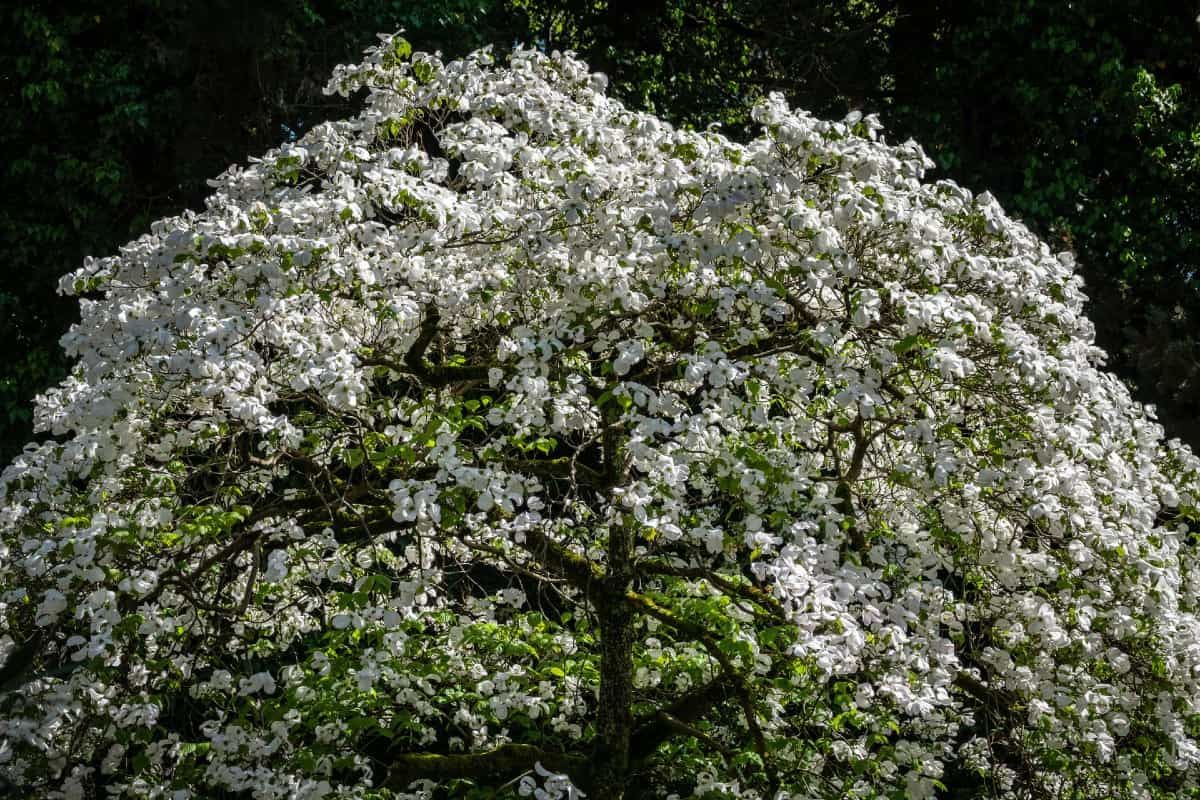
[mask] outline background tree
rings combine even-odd
[[[88,260],[64,285],[83,298],[81,323],[65,338],[73,373],[39,403],[36,419],[50,438],[20,454],[0,478],[0,777],[16,798],[239,796],[416,800],[586,793],[605,800],[966,797],[1173,800],[1200,794],[1200,586],[1195,535],[1200,459],[1163,436],[1116,378],[1101,372],[1073,263],[1005,214],[992,196],[922,179],[930,163],[916,144],[886,145],[872,116],[823,123],[772,95],[752,112],[763,133],[744,144],[633,112],[604,95],[605,79],[572,58],[519,49],[503,67],[489,50],[449,64],[388,37],[360,64],[337,69],[332,87],[348,96],[368,90],[361,113],[314,129],[217,179],[203,210],[161,220],[114,256]]]
[[[1196,4],[1093,2],[1069,3],[947,3],[928,17],[915,17],[894,50],[896,83],[889,114],[898,130],[925,141],[944,170],[966,185],[991,187],[1015,215],[1078,253],[1100,344],[1110,353],[1112,366],[1146,402],[1155,402],[1170,433],[1200,443],[1200,341],[1197,337],[1200,286],[1197,282],[1200,222],[1194,196],[1200,185],[1200,36]]]

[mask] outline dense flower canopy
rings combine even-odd
[[[358,65],[339,69],[330,90],[366,93],[364,110],[220,176],[205,210],[162,221],[116,256],[89,261],[62,286],[81,296],[82,320],[63,340],[78,362],[72,377],[37,403],[45,442],[27,447],[0,481],[0,777],[14,798],[408,798],[509,796],[619,798],[1183,797],[1200,785],[1200,630],[1194,533],[1198,462],[1102,371],[1070,256],[1054,254],[987,196],[922,178],[928,162],[916,144],[887,145],[873,117],[823,123],[774,98],[754,110],[763,134],[745,146],[630,111],[604,95],[605,80],[571,57],[518,50],[500,67],[487,50],[449,64],[389,36]]]

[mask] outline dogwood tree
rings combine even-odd
[[[1055,255],[987,196],[922,178],[928,162],[916,144],[887,145],[873,117],[820,122],[774,98],[754,110],[763,134],[745,146],[629,111],[604,95],[604,79],[570,57],[518,50],[500,67],[487,50],[448,65],[392,36],[334,77],[330,91],[366,93],[364,110],[220,176],[205,210],[162,221],[115,256],[87,261],[62,287],[81,296],[82,320],[63,340],[77,367],[36,409],[45,437],[5,470],[0,494],[0,773],[12,798],[664,798],[1193,797],[1200,782],[1200,636],[1194,518],[1200,464],[1104,373],[1069,255]]]

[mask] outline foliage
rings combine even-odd
[[[930,162],[916,144],[887,145],[873,116],[824,123],[770,96],[752,111],[763,132],[747,144],[675,127],[604,96],[605,80],[574,59],[519,49],[500,67],[488,50],[449,64],[388,37],[361,64],[337,69],[331,89],[369,94],[359,115],[323,125],[218,179],[203,211],[161,220],[114,256],[89,260],[62,285],[82,298],[82,320],[64,340],[76,366],[36,409],[47,440],[23,452],[0,479],[0,770],[13,797],[423,798],[552,795],[600,798],[928,798],[951,792],[1002,797],[1175,798],[1200,794],[1200,635],[1195,537],[1200,461],[1163,433],[1100,363],[1070,255],[1056,255],[987,195],[921,179]]]
[[[1169,432],[1200,444],[1200,339],[1196,335],[1200,288],[1195,279],[1200,249],[1200,222],[1193,199],[1200,188],[1200,37],[1195,5],[1154,1],[1136,6],[1109,0],[1054,4],[1013,2],[944,4],[940,18],[914,32],[905,53],[922,53],[921,67],[910,71],[910,86],[896,89],[892,121],[927,144],[947,171],[965,184],[992,188],[1013,212],[1078,254],[1101,344],[1110,352],[1112,368],[1133,386],[1141,399],[1156,403]]]
[[[332,102],[319,91],[333,66],[354,56],[377,31],[407,27],[431,47],[443,46],[460,54],[504,35],[494,32],[507,21],[488,0],[442,0],[435,4],[414,4],[385,0],[293,0],[248,4],[231,0],[145,0],[117,3],[95,0],[7,3],[0,12],[0,79],[6,123],[0,137],[6,157],[0,167],[0,336],[9,357],[0,366],[0,462],[9,460],[29,438],[28,400],[66,374],[68,366],[56,342],[75,318],[74,306],[54,294],[59,276],[77,268],[87,254],[110,251],[161,216],[200,206],[209,190],[204,181],[228,165],[334,115],[349,114],[349,104]]]
[[[1078,253],[1100,344],[1110,353],[1110,365],[1142,401],[1155,403],[1168,432],[1200,445],[1200,340],[1194,334],[1200,302],[1196,273],[1196,194],[1200,184],[1200,32],[1186,3],[1156,0],[1134,4],[1105,0],[1048,3],[1019,0],[904,3],[894,0],[841,2],[630,0],[295,0],[266,4],[149,0],[120,4],[74,1],[10,4],[0,15],[0,76],[7,118],[0,227],[0,336],[15,355],[0,365],[0,462],[14,455],[30,435],[27,400],[67,372],[56,341],[74,318],[74,306],[53,295],[55,281],[91,253],[108,252],[158,217],[201,206],[210,174],[328,117],[350,114],[350,105],[323,100],[318,90],[332,65],[350,58],[376,31],[405,29],[424,46],[457,55],[487,43],[532,42],[546,49],[575,49],[612,78],[615,94],[634,107],[697,128],[718,120],[734,139],[752,135],[748,108],[771,91],[783,91],[794,105],[831,117],[854,109],[880,113],[897,140],[912,137],[924,143],[942,173],[967,186],[988,187],[1038,234]]]
[[[1200,188],[1200,37],[1195,4],[1161,0],[1133,4],[1111,0],[1040,2],[1036,0],[931,0],[922,3],[747,0],[702,4],[679,0],[632,3],[621,0],[519,0],[537,22],[535,29],[552,47],[573,48],[613,77],[618,96],[676,121],[700,126],[719,119],[734,136],[746,134],[748,100],[779,89],[801,108],[833,115],[854,109],[880,113],[894,136],[920,140],[944,174],[969,187],[987,187],[1036,232],[1077,252],[1099,338],[1110,354],[1112,368],[1147,402],[1154,402],[1169,432],[1200,445],[1200,339],[1196,335],[1200,299],[1196,255],[1200,250],[1195,197]]]
[[[533,39],[542,47],[577,51],[612,79],[614,93],[630,105],[700,129],[716,121],[737,139],[756,129],[748,113],[754,101],[774,91],[783,91],[795,105],[823,114],[841,114],[867,97],[877,98],[889,72],[888,37],[897,14],[891,3],[837,2],[770,2],[746,0],[699,3],[682,0],[598,0],[511,0],[513,6],[526,14]]]

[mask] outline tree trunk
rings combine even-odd
[[[598,718],[598,737],[595,758],[595,770],[591,796],[608,800],[623,800],[630,765],[630,743],[633,727],[632,704],[632,671],[633,616],[627,605],[615,597],[615,592],[624,590],[615,576],[609,576],[604,589],[605,600],[600,612],[601,667]]]
[[[623,800],[630,767],[630,745],[633,729],[632,701],[634,615],[624,596],[633,582],[634,532],[632,527],[617,523],[610,529],[606,551],[606,576],[595,599],[600,626],[601,653],[597,743],[591,796],[599,800]],[[606,426],[603,439],[605,468],[612,484],[619,482],[624,468],[624,438],[619,429],[619,413],[611,405],[604,410]]]

